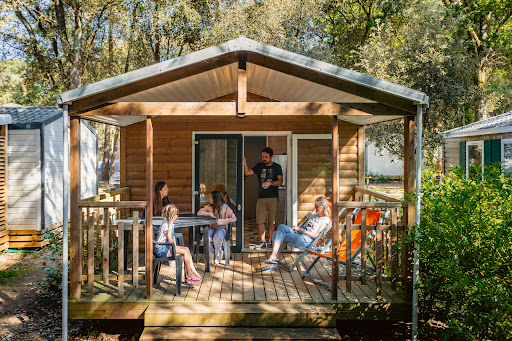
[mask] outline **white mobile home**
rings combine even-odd
[[[55,107],[41,107],[1,106],[0,114],[9,114],[13,118],[8,130],[8,213],[9,247],[36,247],[41,246],[41,231],[45,228],[62,221],[63,151],[63,141],[62,110]],[[98,194],[97,164],[98,160],[98,136],[95,130],[86,122],[82,121],[81,129],[82,175],[82,198],[88,197]]]

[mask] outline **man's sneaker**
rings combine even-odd
[[[254,249],[259,250],[268,248],[267,247],[267,243],[263,241],[264,242],[261,242],[257,244],[250,244],[250,249]]]

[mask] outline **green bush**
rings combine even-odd
[[[476,168],[471,170],[472,178],[466,180],[460,168],[453,171],[440,182],[439,175],[431,167],[423,173],[422,188],[422,208],[420,228],[414,230],[412,235],[420,245],[420,276],[418,285],[421,319],[441,322],[447,327],[442,330],[442,337],[446,339],[475,340],[503,340],[512,339],[512,178],[510,174],[504,174],[500,167],[486,167],[484,175]],[[421,327],[423,335],[428,335],[433,329],[428,322]]]

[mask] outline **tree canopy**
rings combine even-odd
[[[431,97],[431,104],[425,114],[425,146],[432,150],[440,144],[439,132],[504,112],[512,109],[512,88],[510,80],[512,73],[512,3],[508,0],[394,0],[155,0],[0,0],[0,41],[1,47],[0,102],[30,105],[54,105],[56,96],[61,92],[224,42],[240,35],[422,91]],[[397,155],[401,155],[402,129],[400,122],[370,126],[367,136],[373,141]]]

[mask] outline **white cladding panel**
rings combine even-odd
[[[82,199],[97,195],[98,193],[98,150],[96,134],[89,129],[90,128],[83,123],[81,125],[81,195]]]
[[[45,220],[45,227],[62,221],[63,203],[63,128],[62,124],[63,120],[62,117],[44,126],[44,154],[45,164],[44,168],[45,196],[45,204],[44,208]],[[97,160],[98,154],[96,140],[96,136],[83,122],[81,125],[81,197],[84,198],[98,194],[97,170]]]
[[[8,226],[10,230],[41,230],[41,186],[40,133],[40,129],[26,129],[18,130],[9,130],[8,147]]]
[[[367,144],[367,170],[369,174],[374,175],[402,176],[403,176],[403,160],[391,155],[390,153],[385,150],[381,149],[377,149],[373,143]]]

